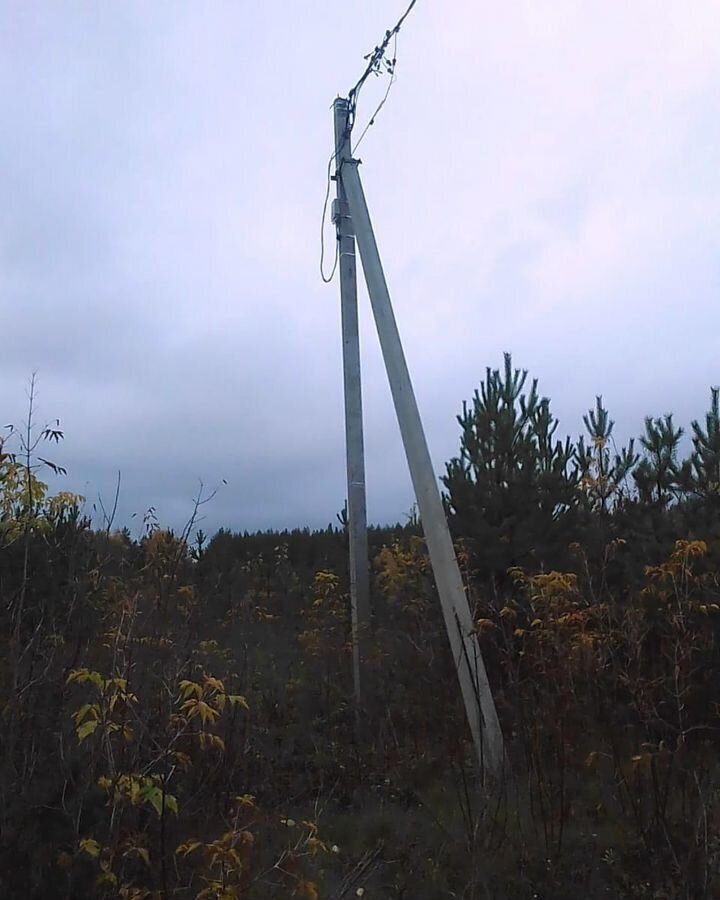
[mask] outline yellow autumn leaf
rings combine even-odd
[[[203,723],[214,722],[219,716],[219,712],[211,707],[204,700],[190,699],[182,703],[181,710],[187,712],[189,720],[199,715]]]
[[[190,767],[192,762],[190,757],[186,753],[179,751],[174,751],[173,756],[176,762],[179,767],[186,770]]]
[[[205,688],[211,688],[219,692],[224,693],[225,691],[224,685],[221,680],[211,676],[206,676],[205,681]]]
[[[141,785],[137,779],[131,776],[129,784],[129,790],[131,803],[134,805],[139,805],[142,801],[142,790]]]
[[[199,699],[202,695],[202,687],[198,684],[189,680],[181,680],[179,684],[181,695],[184,700],[194,695]]]
[[[328,852],[328,846],[316,837],[309,837],[306,842],[306,847],[311,855],[316,855],[321,852]]]
[[[200,841],[188,841],[178,845],[175,851],[176,855],[188,856],[188,855],[203,845]]]
[[[99,856],[101,848],[97,841],[91,838],[80,839],[79,846],[79,850],[92,858],[96,858]]]
[[[249,710],[249,706],[246,699],[243,695],[236,695],[227,695],[228,701],[233,705],[238,705],[242,707],[247,710]]]
[[[225,745],[223,739],[217,735],[205,732],[200,732],[198,736],[202,749],[215,748],[223,752],[225,751]]]
[[[305,898],[308,900],[318,900],[319,895],[316,883],[311,881],[299,881],[295,893],[299,896]]]

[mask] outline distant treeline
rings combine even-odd
[[[645,418],[643,434],[620,447],[614,441],[612,419],[600,396],[583,419],[586,434],[576,439],[558,437],[558,422],[551,412],[550,400],[539,393],[537,379],[529,383],[527,371],[514,369],[508,353],[502,370],[487,370],[485,380],[459,416],[460,452],[446,464],[442,480],[449,521],[460,552],[475,578],[500,590],[511,587],[510,570],[518,566],[532,572],[574,569],[579,564],[578,546],[583,547],[582,565],[601,561],[611,541],[626,541],[623,565],[615,568],[615,578],[636,581],[646,565],[664,559],[677,538],[711,537],[718,532],[720,505],[720,413],[717,388],[711,388],[710,407],[703,419],[691,422],[688,456],[680,458],[684,429],[676,425],[672,414]],[[261,557],[271,561],[279,545],[285,546],[291,566],[313,571],[328,568],[343,574],[347,567],[346,519],[343,512],[326,529],[232,533],[222,528],[208,543],[203,535],[195,549],[208,569],[226,569],[238,561]],[[408,534],[421,534],[421,522],[411,513],[404,524],[369,528],[370,557]]]

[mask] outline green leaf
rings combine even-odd
[[[153,806],[159,818],[162,814],[163,800],[163,793],[161,788],[156,785],[148,784],[142,789],[142,797],[145,802],[148,802]]]
[[[79,743],[81,743],[95,731],[99,724],[99,719],[90,719],[77,728],[77,735]]]
[[[96,720],[99,716],[99,712],[97,704],[91,704],[87,703],[80,707],[76,712],[71,715],[75,723],[78,727],[88,715],[92,715]]]

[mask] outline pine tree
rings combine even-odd
[[[580,479],[580,485],[583,491],[584,505],[587,511],[599,513],[603,517],[608,515],[621,501],[629,496],[627,477],[638,461],[638,456],[634,449],[634,440],[630,440],[629,444],[613,454],[611,448],[614,421],[610,419],[608,410],[603,406],[602,396],[596,396],[596,407],[582,417],[589,436],[588,446],[582,436],[578,440],[577,457]]]
[[[475,567],[482,573],[503,580],[509,567],[519,565],[534,567],[557,565],[570,539],[570,529],[577,500],[577,475],[573,465],[574,449],[568,438],[563,442],[554,438],[559,424],[550,411],[550,400],[539,396],[536,378],[526,391],[528,371],[513,369],[511,355],[504,354],[504,371],[487,369],[485,378],[470,405],[466,402],[458,419],[461,429],[460,455],[448,461],[443,481],[446,491],[446,501],[455,535],[468,544]]]
[[[637,487],[640,502],[665,510],[678,496],[682,468],[677,459],[677,453],[684,431],[681,427],[675,428],[672,413],[660,418],[645,417],[645,434],[639,439],[645,454],[633,471],[633,478]]]
[[[614,533],[627,541],[636,560],[642,560],[647,564],[659,564],[671,552],[674,543],[684,532],[678,501],[682,495],[680,482],[684,464],[679,463],[677,456],[684,429],[675,427],[671,413],[661,417],[644,417],[644,434],[638,439],[643,452],[631,472],[634,489],[631,498],[616,508],[614,518]],[[624,569],[625,582],[642,572],[637,566]]]
[[[705,417],[705,428],[697,420],[691,421],[693,450],[690,459],[681,471],[679,478],[681,488],[689,495],[691,514],[699,514],[706,526],[717,523],[720,506],[720,388],[714,386],[711,390],[711,406]]]

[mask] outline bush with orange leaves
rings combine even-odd
[[[515,773],[525,779],[531,816],[541,823],[548,853],[559,857],[583,820],[584,810],[593,812],[582,833],[609,831],[619,858],[642,852],[642,868],[652,884],[667,884],[680,873],[692,890],[687,896],[707,896],[718,857],[710,828],[720,824],[720,795],[718,791],[717,737],[720,733],[719,692],[720,580],[709,562],[706,542],[681,540],[662,564],[646,568],[644,586],[622,602],[608,593],[595,597],[578,574],[554,572],[531,575],[519,569],[511,570],[517,599],[477,620],[477,630],[487,657],[499,661],[495,688]]]

